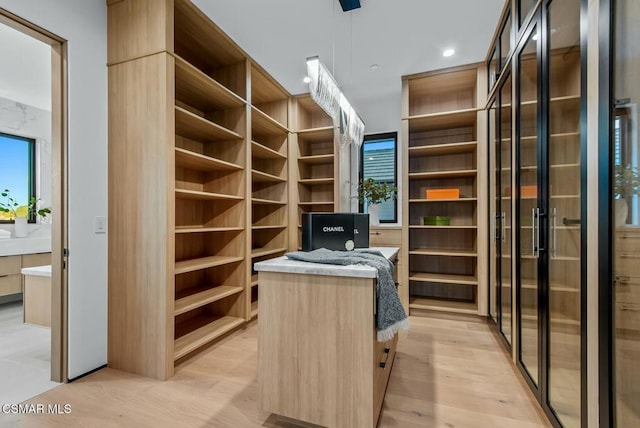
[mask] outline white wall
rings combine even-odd
[[[68,44],[68,136],[69,140],[68,171],[69,193],[68,197],[69,283],[69,372],[69,377],[74,378],[106,363],[107,337],[107,236],[93,234],[93,218],[98,215],[106,216],[107,208],[107,101],[106,60],[106,2],[102,0],[0,0],[1,7],[67,40]]]

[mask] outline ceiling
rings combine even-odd
[[[306,72],[305,58],[317,55],[334,74],[339,85],[367,124],[374,114],[375,105],[389,100],[399,104],[402,75],[476,62],[484,60],[505,0],[362,0],[362,8],[345,13],[337,0],[238,0],[230,1],[208,0],[192,0],[203,11],[292,94],[308,92],[308,87],[302,82]],[[444,58],[441,52],[452,47],[456,52],[452,57]],[[399,105],[393,105],[394,110],[399,120]],[[378,65],[377,71],[370,68],[374,64]]]
[[[0,58],[2,58],[2,67],[0,67],[0,97],[16,101],[45,110],[51,111],[51,47],[31,37],[0,23]]]

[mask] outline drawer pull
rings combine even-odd
[[[376,232],[371,232],[372,235],[378,235],[382,234],[378,231],[374,231]]]
[[[379,367],[384,369],[386,366],[390,353],[390,348],[385,347],[384,352],[385,357],[384,360],[379,363]]]
[[[11,275],[0,275],[0,278],[8,277]]]

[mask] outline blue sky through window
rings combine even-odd
[[[17,138],[0,134],[0,150],[2,161],[2,168],[0,168],[0,190],[8,189],[11,190],[11,195],[22,205],[26,205],[28,201],[29,189],[29,147],[30,141],[21,138]]]

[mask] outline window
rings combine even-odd
[[[360,180],[371,178],[378,182],[385,182],[397,187],[397,132],[391,133],[369,135],[365,136],[361,151],[361,155]],[[392,199],[382,203],[380,207],[380,223],[397,223],[397,199]],[[360,212],[367,212],[366,202],[360,205]]]
[[[0,190],[9,189],[13,198],[22,206],[27,204],[31,197],[35,196],[35,140],[6,134],[0,133],[0,153],[2,153],[3,165],[0,169]],[[13,222],[13,214],[0,212],[0,222]],[[29,221],[33,222],[36,218],[30,218]]]

